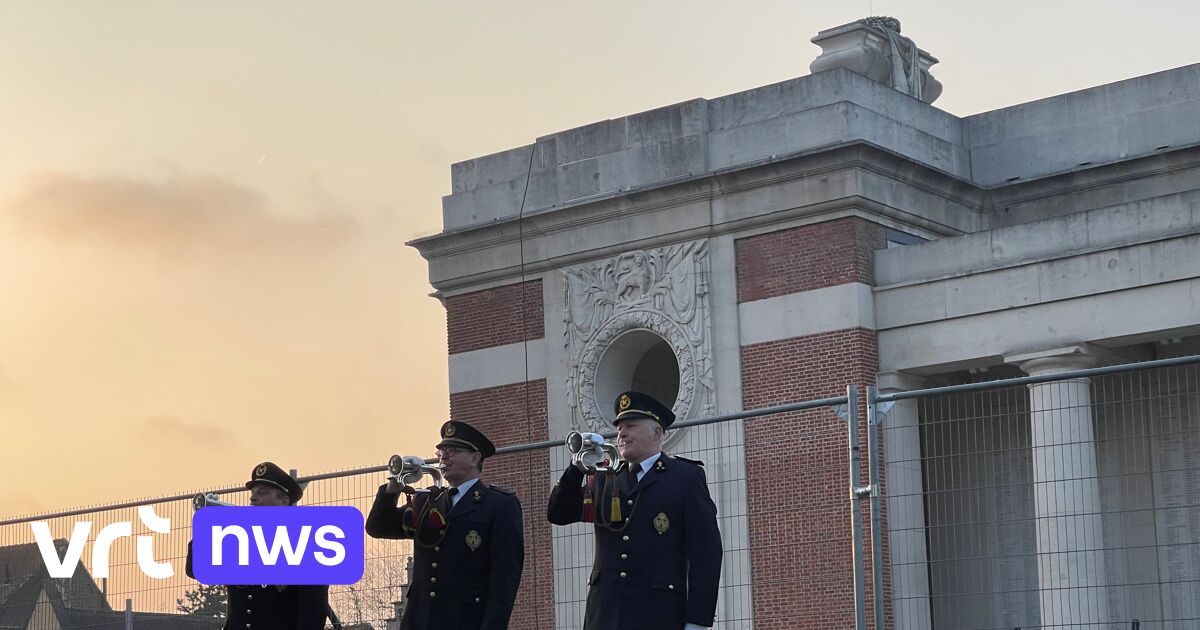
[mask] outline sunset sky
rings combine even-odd
[[[241,482],[253,464],[266,458],[307,473],[380,464],[393,452],[432,455],[436,428],[448,414],[444,313],[430,293],[424,260],[403,242],[441,230],[441,196],[448,193],[450,163],[532,142],[539,135],[699,97],[715,97],[803,75],[820,50],[808,41],[818,31],[876,13],[900,17],[904,33],[941,61],[932,71],[945,87],[938,108],[967,115],[1200,61],[1195,31],[1200,11],[1194,1],[1148,2],[725,1],[685,0],[390,2],[207,2],[203,1],[0,2],[0,469],[0,518]]]

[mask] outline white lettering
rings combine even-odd
[[[149,578],[162,579],[173,577],[174,573],[172,564],[168,562],[158,562],[154,559],[153,536],[138,536],[136,544],[138,566]],[[170,533],[170,519],[157,516],[152,506],[140,506],[136,509],[140,520],[151,532],[166,534]]]
[[[271,542],[271,546],[268,550],[261,525],[256,525],[252,527],[260,556],[265,566],[275,566],[281,549],[285,555],[289,566],[297,566],[301,564],[311,531],[311,526],[305,525],[301,527],[300,539],[297,545],[293,547],[290,535],[285,525],[277,525],[275,535]]]
[[[345,533],[339,528],[332,525],[326,525],[321,527],[317,530],[315,544],[323,549],[333,552],[332,554],[328,554],[321,552],[314,552],[314,557],[322,564],[326,566],[334,566],[340,564],[345,558],[346,553],[344,544],[329,541],[327,537],[331,536],[338,539],[345,539]]]
[[[91,528],[91,522],[77,522],[74,526],[70,540],[61,562],[59,560],[53,537],[46,522],[33,522],[32,525],[37,545],[47,568],[48,574],[51,578],[71,578],[74,573],[82,554],[84,545]]]
[[[31,523],[37,545],[50,577],[58,579],[71,578],[77,569],[93,523],[86,521],[75,523],[71,537],[60,562],[58,550],[48,524],[44,522]],[[99,531],[93,544],[92,559],[92,576],[98,578],[109,578],[109,559],[112,544],[122,537],[132,537],[132,522],[116,522],[108,525]],[[152,578],[167,578],[175,575],[171,563],[154,561],[153,536],[138,536],[136,548],[138,565],[146,575]],[[170,519],[158,517],[151,506],[139,506],[137,510],[140,520],[154,533],[170,533]],[[248,542],[243,542],[243,547],[248,548]]]
[[[228,534],[236,537],[238,544],[238,566],[249,566],[249,545],[248,534],[241,526],[235,525],[224,526],[211,526],[212,544],[212,566],[223,566],[223,558],[222,541]]]
[[[118,538],[132,536],[132,525],[129,521],[109,524],[99,532],[93,544],[92,559],[93,573],[94,577],[103,578],[108,578],[109,551],[112,544]]]

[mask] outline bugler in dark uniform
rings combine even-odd
[[[454,487],[443,492],[415,492],[407,504],[398,508],[400,489],[389,492],[389,484],[380,487],[366,523],[366,533],[375,538],[414,539],[413,573],[400,626],[403,630],[502,630],[507,629],[523,569],[524,551],[522,511],[514,492],[476,480],[484,458],[494,455],[496,449],[483,434],[464,422],[450,421],[442,425],[439,448],[444,478]],[[450,491],[464,488],[456,503]],[[479,469],[471,463],[475,454],[479,455]]]
[[[328,585],[228,585],[227,591],[228,596],[226,630],[322,630],[330,611],[328,601]],[[272,462],[265,462],[254,467],[246,487],[256,494],[256,485],[280,490],[288,501],[279,505],[295,505],[303,495],[303,489],[293,477]],[[194,577],[192,569],[192,549],[189,541],[185,570],[189,577]],[[257,498],[252,494],[251,504],[259,504]]]
[[[626,459],[638,450],[637,464],[613,474],[597,474],[594,483],[585,488],[583,471],[569,465],[550,495],[547,518],[559,526],[584,521],[585,493],[591,494],[595,525],[596,555],[590,576],[584,630],[676,630],[713,625],[722,557],[722,545],[716,521],[716,509],[707,490],[702,464],[660,452],[662,435],[652,423],[644,423],[656,432],[635,434],[632,427],[621,427],[626,420],[651,419],[665,430],[675,419],[672,411],[648,395],[626,391],[615,402],[616,424],[620,430],[617,445]],[[640,482],[629,476],[644,469]]]

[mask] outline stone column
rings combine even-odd
[[[916,400],[901,400],[881,415],[881,433],[885,454],[884,476],[892,583],[892,603],[896,629],[928,630],[931,626],[930,601],[925,512],[918,408]],[[877,387],[882,394],[919,389],[924,381],[920,377],[902,372],[884,372],[877,375]]]
[[[1108,610],[1099,479],[1088,378],[1029,385],[1038,567],[1041,622],[1043,626],[1079,626],[1108,622]],[[1005,359],[1033,377],[1096,366],[1096,358],[1084,344],[1065,348],[1010,356]]]

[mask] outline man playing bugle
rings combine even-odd
[[[327,585],[228,585],[227,590],[227,618],[225,628],[229,630],[247,628],[273,630],[322,630],[330,613]],[[303,489],[293,477],[272,462],[263,462],[252,469],[251,478],[245,485],[250,492],[250,505],[255,506],[294,506],[303,496]],[[192,566],[192,545],[189,541],[185,567],[186,575],[194,578]]]
[[[716,520],[716,508],[708,492],[704,471],[700,463],[662,453],[664,431],[675,419],[672,411],[647,394],[632,391],[621,394],[615,402],[618,451],[623,462],[615,472],[598,472],[585,482],[584,471],[570,464],[552,491],[548,503],[548,521],[559,526],[583,521],[595,525],[596,554],[589,582],[584,630],[693,630],[713,626],[723,550]]]
[[[404,630],[505,630],[508,626],[523,569],[524,553],[522,510],[515,493],[479,480],[484,460],[495,453],[495,446],[480,432],[464,422],[448,421],[441,427],[441,440],[437,445],[441,477],[451,486],[443,491],[436,487],[419,492],[393,478],[379,490],[365,524],[367,535],[378,538],[414,540],[413,573],[400,626]],[[402,492],[407,497],[404,505],[398,507]]]

